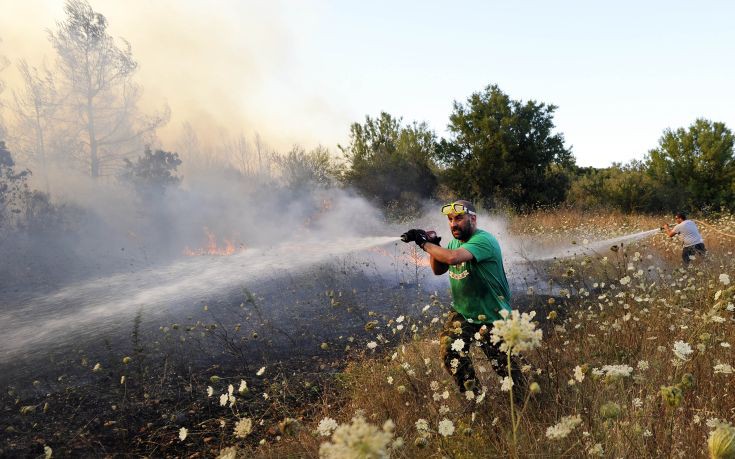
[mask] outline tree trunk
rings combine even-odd
[[[90,171],[91,177],[95,178],[99,177],[100,169],[98,150],[98,146],[96,137],[94,119],[94,111],[92,98],[88,96],[87,111],[88,120],[87,126],[90,149]]]

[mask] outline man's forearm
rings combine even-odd
[[[441,247],[436,245],[432,243],[427,242],[423,248],[430,256],[430,266],[432,271],[435,275],[439,275],[443,274],[448,271],[449,265],[438,260],[430,251],[432,247],[437,247],[441,249]]]
[[[447,265],[455,265],[468,260],[472,259],[472,255],[469,252],[462,248],[453,250],[445,248],[435,244],[427,242],[424,245],[423,249],[435,260],[440,263]]]

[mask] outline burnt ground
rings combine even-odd
[[[320,265],[304,273],[214,294],[209,299],[181,306],[178,315],[148,320],[143,312],[95,337],[69,346],[44,350],[2,366],[0,405],[3,421],[0,436],[0,457],[39,457],[45,444],[53,449],[54,457],[195,456],[213,454],[232,442],[232,420],[237,415],[264,421],[252,438],[275,437],[281,433],[273,426],[284,417],[307,418],[329,391],[338,389],[340,372],[349,361],[364,356],[367,340],[377,340],[384,352],[411,335],[409,324],[416,324],[420,331],[449,304],[446,288],[434,299],[426,287],[385,278],[357,265]],[[549,307],[544,296],[528,296],[519,293],[514,295],[514,307],[522,310],[535,309],[542,319]],[[218,398],[232,383],[239,399],[236,413],[219,406]],[[407,316],[406,329],[396,335],[388,323],[400,315]],[[183,442],[177,438],[180,426],[198,434]],[[236,391],[241,379],[246,381],[250,390],[240,396]],[[205,396],[208,385],[215,390],[212,398]],[[421,308],[431,303],[430,311],[421,315]],[[222,418],[230,420],[225,428],[219,427]],[[366,330],[369,321],[377,321],[376,327]],[[256,375],[261,366],[267,368],[261,376]]]

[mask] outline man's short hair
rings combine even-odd
[[[687,216],[686,213],[682,212],[677,212],[675,215],[676,218],[681,218],[683,220],[687,220]]]
[[[475,207],[470,201],[461,199],[460,200],[456,200],[455,203],[457,203],[461,204],[468,210],[472,212],[476,212],[476,208]]]

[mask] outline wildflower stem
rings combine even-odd
[[[511,385],[509,389],[509,397],[511,417],[512,435],[513,444],[512,451],[512,455],[515,459],[518,457],[517,448],[517,428],[518,426],[516,422],[514,402],[513,389],[513,385]],[[512,374],[511,361],[511,353],[509,349],[506,353],[507,357],[507,370],[510,378]]]
[[[523,406],[522,407],[519,414],[518,414],[515,422],[515,426],[516,430],[519,427],[521,419],[528,405],[531,393],[532,392],[528,391],[525,397]]]

